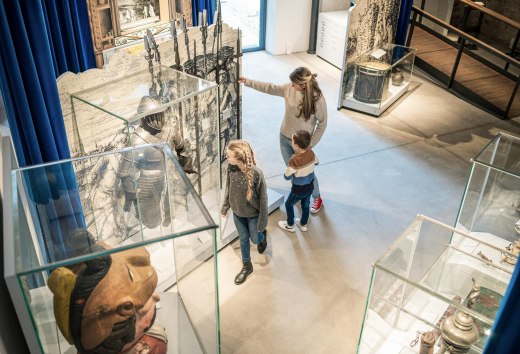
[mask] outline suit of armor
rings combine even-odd
[[[166,166],[164,152],[159,148],[150,146],[133,151],[126,152],[123,156],[118,173],[125,196],[124,211],[129,212],[132,204],[134,204],[137,217],[145,227],[152,229],[162,224],[167,227],[171,221],[169,201],[167,197]],[[141,123],[130,136],[130,146],[138,146],[146,144],[156,144],[166,142],[176,154],[180,164],[186,173],[194,173],[191,152],[188,142],[184,141],[180,135],[171,129],[164,129],[165,111],[160,111],[141,118]],[[156,101],[146,95],[141,101],[138,110],[138,114],[157,107]]]

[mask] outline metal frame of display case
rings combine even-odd
[[[174,266],[176,282],[173,294],[158,284],[156,291],[163,293],[162,306],[157,315],[166,327],[174,352],[220,352],[216,225],[173,154],[166,144],[141,146],[89,156],[15,169],[11,173],[12,188],[5,179],[4,236],[4,246],[5,280],[31,352],[53,352],[69,353],[70,346],[58,331],[52,312],[52,296],[46,285],[49,276],[57,267],[64,267],[102,256],[112,255],[146,246],[150,255],[151,263],[157,273],[158,281],[170,279],[168,267]],[[83,167],[85,160],[95,161],[117,157],[122,160],[127,156],[141,156],[147,149],[163,153],[166,189],[165,201],[170,204],[173,217],[169,226],[160,226],[153,232],[137,234],[130,242],[119,243],[104,239],[98,240],[95,234],[91,235],[97,240],[105,242],[113,248],[72,256],[68,255],[75,249],[69,242],[64,224],[59,225],[64,242],[62,247],[57,245],[53,229],[59,221],[81,218],[81,205],[70,208],[78,194],[76,180],[76,172]],[[192,252],[190,240],[203,234],[213,239],[206,256]],[[186,206],[172,187],[179,183],[188,197]],[[214,291],[200,291],[201,276],[208,283],[214,282]],[[56,178],[67,181],[67,189],[57,189]],[[44,199],[36,191],[43,189],[50,193]],[[43,247],[55,247],[55,252],[44,252]],[[163,249],[170,250],[172,255],[164,257]],[[63,247],[70,250],[64,253],[58,252]],[[7,175],[8,168],[4,168],[3,175]],[[41,176],[47,176],[48,180],[42,180]],[[138,195],[136,203],[142,203]],[[137,162],[132,168],[139,169]],[[197,263],[194,267],[190,257]],[[171,320],[174,316],[178,316],[176,321]],[[66,203],[69,207],[63,208]]]
[[[479,153],[472,161],[469,175],[455,223],[455,227],[468,232],[475,236],[488,239],[492,237],[496,243],[505,248],[509,243],[517,240],[520,236],[515,229],[515,224],[520,218],[520,158],[520,138],[505,133],[499,132]]]
[[[494,259],[499,258],[505,251],[493,244],[479,239],[469,234],[422,215],[418,215],[416,219],[374,264],[358,346],[357,353],[418,353],[418,348],[411,349],[408,344],[415,339],[417,332],[434,331],[438,337],[440,333],[440,324],[447,314],[451,315],[456,309],[469,313],[486,334],[492,327],[496,313],[483,313],[481,308],[468,308],[466,301],[471,287],[471,277],[476,278],[482,289],[487,289],[486,293],[504,295],[514,267],[510,265],[502,265],[483,259],[477,254],[482,251]],[[471,353],[482,352],[483,343],[472,345]],[[461,297],[457,302],[456,296]]]

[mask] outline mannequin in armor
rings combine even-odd
[[[164,227],[171,223],[169,201],[166,197],[167,193],[165,157],[161,149],[153,147],[147,147],[133,152],[128,152],[124,154],[119,168],[118,173],[125,196],[123,211],[129,212],[133,203],[135,208],[136,216],[144,226],[153,229],[162,223]],[[130,136],[130,146],[137,146],[145,144],[153,144],[166,142],[175,153],[181,165],[186,173],[195,173],[189,143],[181,138],[181,134],[170,127],[165,127],[166,113],[157,101],[149,96],[144,96],[141,100],[136,113],[150,112],[150,114],[142,118],[139,125]],[[137,194],[139,194],[139,209],[137,203]]]

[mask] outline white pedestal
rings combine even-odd
[[[394,86],[390,84],[388,88],[389,94],[387,99],[379,104],[372,104],[360,102],[350,95],[344,99],[343,103],[343,107],[370,114],[374,116],[379,116],[407,91],[410,83],[405,83],[400,86]]]

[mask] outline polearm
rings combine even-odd
[[[201,168],[200,143],[200,134],[199,130],[200,128],[199,109],[198,94],[194,98],[194,104],[195,108],[194,113],[196,132],[196,143],[197,147],[196,151],[196,155],[198,171],[197,178],[198,182],[199,196],[202,196],[202,184],[201,177],[202,173]],[[194,58],[196,58],[196,42],[194,39]],[[196,64],[193,66],[196,73]]]
[[[208,32],[208,29],[207,12],[205,8],[202,13],[202,25],[200,26],[200,30],[202,33],[203,56],[203,79],[206,79],[207,73],[207,66],[206,55],[207,53],[206,44]],[[196,61],[196,56],[195,59]]]
[[[190,42],[189,44],[188,30],[184,16],[183,14],[180,18],[180,23],[182,31],[183,29],[184,34],[186,50],[187,50],[187,54],[188,62],[190,59],[190,52],[189,48]]]
[[[171,68],[179,71],[183,71],[183,67],[180,63],[180,57],[178,44],[178,40],[176,26],[176,19],[171,21],[170,33],[173,40],[174,49],[175,55],[175,64],[171,65]],[[183,120],[184,116],[183,115],[182,102],[178,102],[178,126],[180,131],[180,135],[182,139],[184,139]],[[178,77],[176,81],[177,92],[180,97],[181,87],[181,83]]]
[[[217,52],[218,54],[220,36],[218,35],[222,33],[222,28],[221,9],[221,5],[219,0],[218,2],[217,14],[216,18],[214,31],[212,49],[212,53],[216,53],[214,52],[215,46],[215,41],[217,41]]]
[[[156,88],[156,84],[154,76],[153,67],[153,63],[152,63],[154,56],[153,52],[152,54],[152,49],[147,35],[143,36],[145,50],[146,50],[147,54],[144,58],[148,61],[149,73],[150,71],[152,85],[149,89],[149,94],[151,97],[155,98],[157,97]]]
[[[145,58],[148,62],[149,71],[152,72],[153,72],[153,65],[152,61],[154,57],[154,56],[151,52],[151,50],[150,43],[149,43],[147,35],[146,35],[144,36],[143,37],[144,43],[144,47],[147,53],[147,55],[145,55]]]
[[[154,51],[155,55],[155,61],[160,65],[161,63],[160,58],[160,54],[158,50],[158,46],[150,29],[147,29],[147,34],[148,40],[152,50]]]
[[[182,67],[180,63],[180,57],[178,45],[177,31],[176,28],[176,20],[172,20],[171,22],[170,31],[171,36],[173,40],[174,49],[175,57],[175,64],[171,65],[170,67],[175,70],[182,71]]]
[[[238,34],[236,52],[236,80],[235,80],[237,99],[236,98],[237,126],[236,125],[237,132],[237,139],[241,139],[241,135],[240,114],[240,91],[241,87],[239,83],[238,82],[238,78],[240,78],[240,57],[242,56],[241,49],[241,43],[240,38],[241,32],[239,28],[238,30]]]

